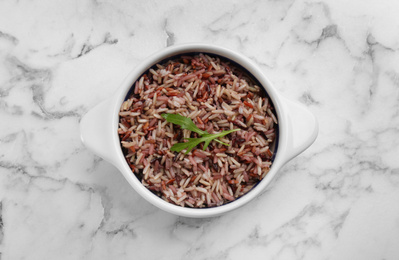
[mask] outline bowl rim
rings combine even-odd
[[[285,107],[278,92],[270,81],[264,74],[257,64],[242,54],[224,47],[206,43],[187,43],[167,47],[151,55],[138,64],[126,77],[115,94],[112,99],[112,132],[114,133],[112,137],[113,148],[117,155],[116,166],[136,192],[149,202],[161,209],[170,213],[186,217],[210,217],[217,216],[241,207],[260,195],[274,178],[277,172],[284,164],[284,155],[287,149],[288,131],[288,121],[285,112]],[[279,132],[278,139],[278,149],[270,170],[264,179],[248,192],[236,200],[220,206],[209,208],[192,208],[175,205],[166,201],[154,194],[143,185],[131,170],[125,160],[123,152],[120,146],[120,142],[118,134],[119,113],[120,107],[127,94],[131,89],[134,82],[146,71],[158,62],[173,56],[193,52],[202,52],[217,55],[233,61],[245,68],[261,85],[269,96],[274,106],[277,115]]]

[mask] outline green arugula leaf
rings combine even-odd
[[[184,154],[187,154],[196,146],[202,142],[203,142],[202,138],[185,138],[190,141],[183,143],[178,143],[174,145],[171,147],[171,151],[174,151],[179,152],[185,149],[187,149],[186,153]]]
[[[233,130],[222,131],[221,133],[213,134],[206,134],[204,135],[200,138],[198,139],[203,139],[203,140],[205,143],[203,149],[203,150],[207,150],[206,149],[211,141],[213,140],[227,146],[231,146],[229,144],[222,142],[215,138],[223,137],[226,135],[236,131],[242,130],[240,129],[231,129]]]
[[[162,114],[162,117],[166,119],[169,122],[181,126],[181,129],[186,129],[199,134],[200,135],[209,134],[205,131],[203,131],[198,128],[190,118],[185,117],[178,114]]]
[[[206,131],[202,131],[195,125],[191,119],[180,115],[174,114],[161,114],[167,121],[177,125],[180,125],[182,129],[187,129],[197,133],[202,137],[198,138],[184,138],[189,141],[187,142],[174,144],[171,148],[171,151],[179,152],[186,149],[185,155],[187,154],[195,147],[201,143],[204,142],[203,150],[206,150],[212,140],[214,140],[224,145],[229,146],[229,144],[223,142],[217,139],[218,138],[223,137],[233,132],[241,130],[242,129],[235,129],[224,131],[220,133],[214,134],[210,134]]]

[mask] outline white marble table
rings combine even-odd
[[[34,1],[0,1],[0,259],[299,259],[399,259],[399,17],[399,2],[394,0],[312,1],[293,0],[273,1],[85,1]],[[257,62],[282,94],[305,105],[319,118],[320,132],[317,141],[304,153],[285,166],[275,181],[263,195],[246,206],[221,217],[206,219],[191,219],[174,216],[157,209],[137,195],[115,168],[90,152],[82,145],[79,135],[79,120],[88,110],[113,93],[125,75],[145,57],[166,46],[187,42],[210,42],[241,52]]]

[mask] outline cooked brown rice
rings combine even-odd
[[[118,132],[127,162],[142,184],[162,199],[177,205],[198,208],[219,206],[236,199],[248,192],[268,173],[271,166],[273,153],[270,149],[276,137],[277,121],[272,104],[262,89],[240,68],[217,56],[200,53],[180,56],[157,65],[150,69],[136,81],[128,98],[121,106]],[[203,143],[196,147],[185,156],[186,149],[178,153],[169,150],[174,144],[182,142],[189,137],[195,138],[199,135],[188,130],[181,130],[179,126],[167,122],[160,114],[164,113],[177,114],[191,118],[198,127],[212,134],[227,130],[240,128],[241,130],[225,136],[219,139],[231,146],[225,146],[213,140],[206,151],[202,151]]]

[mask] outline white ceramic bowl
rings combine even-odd
[[[89,111],[82,119],[80,125],[82,142],[93,152],[119,169],[129,183],[141,196],[154,205],[168,212],[185,217],[213,217],[234,210],[247,203],[262,193],[266,188],[282,166],[310,146],[317,137],[318,129],[317,121],[313,114],[304,107],[281,96],[262,72],[259,67],[246,57],[234,51],[208,44],[184,44],[166,48],[154,54],[146,59],[130,72],[116,93]],[[277,139],[278,146],[274,161],[269,172],[264,179],[249,192],[233,202],[215,208],[190,208],[177,206],[163,200],[144,187],[125,161],[117,131],[118,127],[120,107],[132,85],[144,72],[157,63],[175,55],[194,52],[202,52],[222,56],[239,64],[251,73],[265,89],[274,105],[278,119],[279,134]]]

